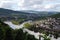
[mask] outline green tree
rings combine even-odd
[[[1,21],[0,22],[0,40],[13,40],[12,31],[12,29],[6,24]]]
[[[5,39],[6,40],[13,40],[12,30],[11,29],[7,29],[9,30],[6,30]]]
[[[24,34],[22,29],[19,29],[15,38],[15,40],[24,40]]]
[[[29,35],[28,33],[27,40],[37,40],[33,35]]]
[[[48,35],[45,35],[43,36],[44,40],[49,40],[51,39],[46,36]]]
[[[29,23],[25,23],[24,26],[26,28],[30,28],[32,25]]]
[[[0,40],[4,40],[5,34],[4,36],[4,32],[2,28],[0,28]]]
[[[60,35],[56,32],[55,34],[54,32],[54,38],[56,38],[56,40],[59,36]]]

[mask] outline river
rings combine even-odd
[[[11,28],[15,30],[15,29],[19,29],[25,27],[23,26],[26,22],[27,23],[32,21],[28,21],[23,23],[19,25],[16,25],[14,24],[10,21],[5,21],[4,23],[8,24]],[[38,32],[36,33],[33,31],[31,31],[26,28],[23,29],[24,33],[25,31],[29,33],[30,34],[35,36],[35,38],[39,39],[39,35],[45,35],[43,34]],[[55,39],[52,35],[51,40],[60,40],[60,38],[56,39]],[[43,40],[43,38],[40,39]]]

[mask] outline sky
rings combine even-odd
[[[19,10],[17,11],[24,10],[30,10],[43,11],[60,11],[60,0],[0,0],[0,8],[2,8],[14,10]]]

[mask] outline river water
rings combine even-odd
[[[15,29],[19,29],[25,27],[23,25],[26,23],[31,22],[29,21],[25,22],[19,25],[16,25],[11,22],[11,21],[7,21],[3,23],[5,23],[8,24],[11,28],[15,30]],[[29,29],[24,28],[23,31],[25,31],[29,33],[30,34],[35,36],[35,38],[39,39],[39,35],[45,35],[43,34],[38,32],[36,33],[33,31],[27,30]],[[55,39],[52,35],[51,40],[60,40],[60,38],[56,39]],[[40,39],[43,40],[43,38]]]

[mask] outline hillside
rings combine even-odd
[[[43,17],[49,16],[55,14],[60,13],[58,12],[50,12],[40,11],[42,12],[38,11],[27,10],[23,11],[15,11],[7,9],[0,8],[0,18],[3,20],[15,20],[19,21],[20,19],[24,19],[24,21],[31,20],[38,20],[42,18]]]
[[[25,16],[23,15],[28,16],[28,15],[31,16],[46,16],[58,13],[60,12],[53,12],[41,11],[35,11],[31,10],[19,11],[15,11],[7,9],[0,8],[0,17],[2,15],[6,15],[4,16],[9,15],[11,16],[13,14],[17,15],[21,15]]]
[[[14,30],[8,26],[8,25],[4,23],[0,20],[0,40],[32,40],[30,39],[35,40],[37,40],[34,36],[29,34],[26,32],[24,34],[23,29],[18,29]],[[28,34],[28,35],[27,36],[27,34]]]
[[[60,18],[60,13],[56,14],[50,16],[53,18]]]

